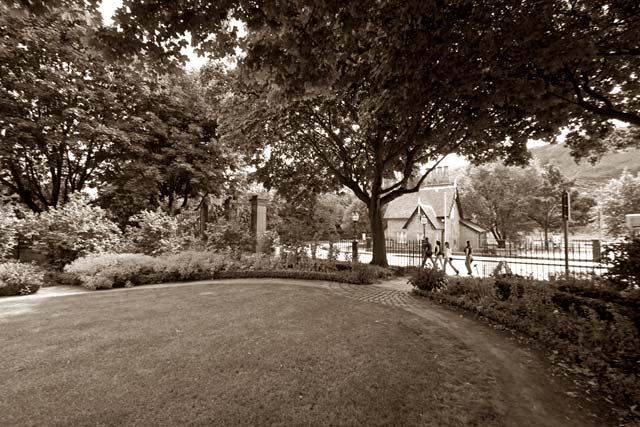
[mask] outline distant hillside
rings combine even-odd
[[[566,177],[575,181],[578,187],[585,187],[604,184],[611,179],[619,177],[622,172],[625,168],[635,175],[640,171],[640,149],[627,150],[619,152],[614,152],[607,154],[595,165],[591,165],[586,159],[577,164],[574,159],[570,156],[570,149],[563,144],[556,144],[554,145],[547,145],[531,149],[533,157],[543,162],[551,163],[560,169]]]

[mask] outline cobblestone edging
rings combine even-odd
[[[328,288],[333,292],[340,295],[354,300],[380,303],[386,305],[404,308],[415,307],[420,306],[421,301],[416,296],[412,295],[410,290],[401,290],[391,289],[375,285],[371,286],[346,284],[342,283],[331,283]]]

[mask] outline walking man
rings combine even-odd
[[[466,246],[464,250],[465,256],[465,264],[469,276],[473,276],[472,275],[471,263],[473,262],[472,252],[472,249],[470,243],[470,241],[466,241]]]
[[[459,275],[459,271],[452,263],[451,251],[449,242],[445,242],[444,247],[444,258],[443,269],[446,275],[446,268],[447,264],[451,266],[451,268],[455,271],[456,275]]]
[[[432,247],[427,237],[426,236],[423,240],[422,245],[423,257],[422,261],[421,268],[424,268],[427,260],[428,258],[435,267],[435,263],[432,257]]]
[[[436,241],[436,243],[434,249],[435,262],[435,266],[438,267],[439,262],[442,267],[444,270],[444,264],[443,253],[440,241]]]

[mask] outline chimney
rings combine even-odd
[[[437,185],[440,184],[448,184],[450,183],[449,178],[448,166],[437,166],[433,172],[433,174],[432,183]]]
[[[448,184],[450,183],[449,176],[448,166],[442,166],[441,171],[442,174],[441,179],[443,184]]]

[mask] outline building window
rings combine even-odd
[[[396,239],[398,243],[406,243],[407,241],[407,236],[405,231],[398,231],[396,234]]]

